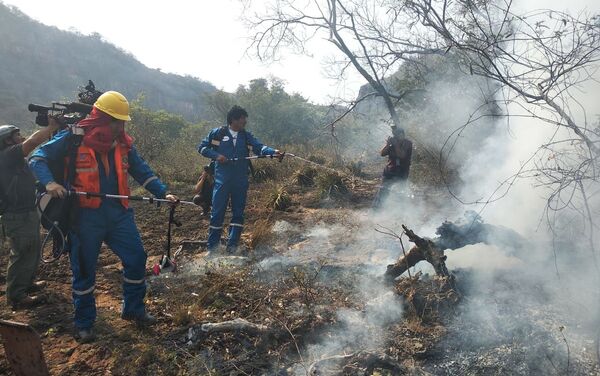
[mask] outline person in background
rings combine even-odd
[[[388,161],[384,169],[382,179],[382,185],[376,196],[374,207],[380,207],[389,194],[392,185],[399,183],[404,183],[408,180],[412,156],[413,145],[411,141],[405,137],[405,133],[403,129],[392,125],[392,137],[389,137],[380,152],[382,157],[387,157]]]
[[[46,284],[42,281],[34,282],[40,258],[40,222],[36,207],[35,179],[27,164],[26,157],[41,144],[49,139],[53,133],[59,129],[59,124],[54,118],[49,117],[47,126],[35,132],[26,139],[21,136],[19,128],[13,125],[0,125],[0,207],[2,231],[10,243],[10,252],[6,280],[6,294],[7,302],[13,309],[30,308],[41,303],[45,300],[42,296],[32,294],[41,290]]]

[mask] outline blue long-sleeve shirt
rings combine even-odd
[[[235,146],[233,144],[233,137],[229,130],[228,126],[223,138],[219,143],[219,145],[214,145],[213,142],[218,134],[221,132],[221,128],[212,129],[208,135],[198,146],[198,152],[205,157],[212,159],[216,159],[219,155],[223,155],[229,159],[237,157],[241,158],[248,156],[247,150],[247,146],[251,146],[252,150],[255,155],[273,155],[275,150],[263,144],[249,132],[244,130],[238,133],[238,139]],[[241,149],[242,155],[237,154]]]
[[[215,162],[215,177],[217,182],[223,182],[235,179],[247,179],[248,173],[249,161],[242,158],[249,156],[248,147],[250,147],[255,155],[271,155],[275,154],[275,149],[267,146],[262,143],[249,132],[244,130],[239,132],[235,146],[233,142],[233,137],[228,126],[221,141],[217,140],[222,128],[216,128],[210,131],[208,135],[198,146],[198,152],[205,157],[215,160],[220,155],[225,156],[229,161],[223,163]],[[241,158],[237,161],[230,161],[235,158]]]
[[[63,164],[68,151],[70,139],[68,130],[63,130],[56,135],[53,139],[43,145],[33,153],[29,160],[29,164],[31,169],[41,184],[45,185],[52,181],[59,180],[63,180],[58,177],[54,177],[49,167],[49,163],[58,163]],[[133,146],[128,154],[129,173],[137,182],[154,195],[159,198],[164,198],[167,191],[166,185],[162,183],[145,161],[141,158]],[[114,160],[114,149],[109,152],[109,175],[104,174],[105,170],[101,158],[97,155],[100,179],[100,189],[101,193],[114,194],[118,194],[118,183]]]

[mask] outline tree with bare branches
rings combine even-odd
[[[353,67],[383,100],[392,122],[399,125],[398,106],[410,93],[424,87],[413,87],[398,91],[391,79],[401,66],[423,67],[423,59],[429,56],[451,57],[466,75],[479,76],[494,84],[483,106],[474,111],[466,122],[447,137],[439,153],[440,168],[448,161],[465,129],[484,117],[532,118],[554,127],[554,134],[515,175],[507,179],[488,198],[471,200],[456,197],[463,203],[488,203],[502,198],[519,177],[534,176],[542,186],[550,188],[548,208],[552,210],[570,206],[583,214],[590,228],[597,227],[593,222],[594,213],[586,197],[595,197],[598,190],[598,160],[600,149],[598,127],[591,123],[584,107],[578,101],[577,94],[587,82],[596,81],[600,50],[600,15],[574,15],[552,10],[516,11],[511,0],[496,1],[486,0],[369,0],[321,0],[307,1],[273,0],[266,12],[249,21],[254,31],[252,48],[261,59],[274,59],[283,47],[292,47],[298,52],[305,52],[311,40],[323,37],[344,57],[337,62],[341,73]],[[503,109],[501,113],[488,111],[490,102]],[[577,196],[563,197],[569,191],[577,191]]]

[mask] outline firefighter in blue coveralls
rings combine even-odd
[[[97,258],[103,241],[119,256],[123,265],[123,296],[122,319],[135,321],[140,326],[154,324],[157,320],[145,311],[144,298],[146,292],[145,275],[146,256],[139,233],[134,221],[133,211],[126,200],[106,199],[78,196],[77,225],[69,233],[70,245],[70,262],[73,275],[72,290],[76,336],[82,342],[90,342],[95,338],[93,327],[96,317],[96,308],[94,294]],[[95,103],[92,112],[74,128],[73,134],[83,134],[81,145],[76,150],[75,173],[70,190],[125,195],[130,195],[127,179],[129,174],[146,189],[159,198],[166,198],[174,202],[178,201],[176,197],[167,193],[166,187],[138,154],[132,143],[132,139],[124,130],[125,121],[129,121],[129,105],[125,97],[118,92],[110,91],[101,95]],[[53,197],[65,197],[67,190],[54,180],[63,180],[53,176],[49,166],[57,162],[69,166],[69,148],[73,147],[69,130],[64,130],[35,152],[30,159],[30,166],[40,182]]]
[[[227,245],[227,249],[230,253],[235,252],[239,242],[243,227],[244,219],[244,211],[249,183],[248,179],[249,161],[242,158],[249,156],[249,147],[255,155],[270,155],[282,159],[284,154],[278,150],[270,148],[259,141],[249,132],[244,129],[248,115],[244,109],[238,106],[233,106],[227,115],[227,127],[214,128],[198,147],[198,150],[202,155],[215,161],[215,180],[207,246],[210,253],[218,248],[220,242],[225,213],[229,201],[231,198],[232,216],[229,226],[229,235]],[[240,160],[230,161],[235,158]]]

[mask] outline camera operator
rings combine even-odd
[[[28,295],[40,291],[44,286],[45,282],[34,282],[36,272],[40,258],[39,218],[35,205],[35,179],[28,166],[26,156],[41,144],[49,139],[53,133],[59,129],[59,123],[54,118],[48,117],[48,126],[37,131],[26,139],[21,136],[19,128],[13,125],[0,125],[0,187],[1,219],[4,232],[10,243],[10,252],[6,280],[6,295],[8,304],[14,309],[29,308],[41,303],[45,300],[40,295]]]

